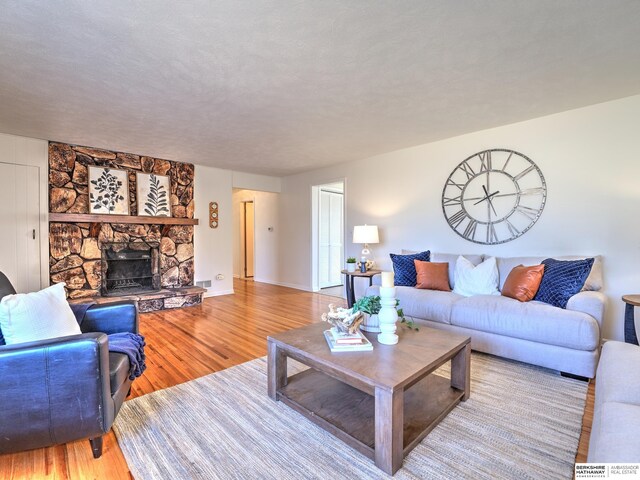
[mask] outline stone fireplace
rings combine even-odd
[[[150,157],[66,144],[51,142],[49,146],[49,212],[50,278],[52,283],[65,282],[70,301],[85,301],[89,299],[101,303],[112,301],[118,298],[131,298],[137,300],[141,312],[199,304],[205,289],[194,287],[194,248],[193,239],[194,221],[194,165]],[[129,191],[129,215],[95,215],[89,213],[88,166],[98,166],[127,171]],[[138,172],[169,176],[171,218],[139,217],[136,180]]]
[[[102,281],[101,292],[102,296],[129,295],[160,290],[159,249],[159,243],[139,242],[132,243],[106,243],[102,245]]]

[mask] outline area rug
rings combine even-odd
[[[130,469],[137,479],[365,479],[390,478],[375,467],[374,463],[283,404],[266,397],[266,358],[260,358],[241,365],[125,402],[118,416],[114,429]],[[472,353],[472,393],[468,401],[459,405],[405,458],[403,468],[392,478],[401,479],[571,479],[580,434],[587,389],[587,383],[562,377],[556,372],[483,354]],[[301,367],[297,364],[289,367],[290,374]],[[437,372],[447,376],[448,365]]]

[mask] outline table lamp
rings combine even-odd
[[[375,244],[379,243],[378,227],[374,225],[362,225],[360,226],[354,226],[353,237],[353,243],[365,244],[361,254],[362,256],[361,263],[366,264],[366,256],[371,253],[369,249],[369,244]]]

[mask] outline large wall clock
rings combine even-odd
[[[470,241],[482,244],[498,244],[510,241],[522,235],[532,227],[541,215],[546,201],[546,184],[543,174],[533,161],[521,153],[504,149],[492,149],[479,152],[467,158],[455,168],[445,183],[442,195],[442,206],[445,218],[450,226],[457,234]]]

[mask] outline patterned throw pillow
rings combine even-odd
[[[408,255],[390,254],[393,265],[396,286],[407,286],[416,287],[417,275],[414,260],[426,261],[430,261],[430,251],[427,251]]]
[[[561,261],[549,258],[542,262],[545,266],[544,272],[540,286],[534,300],[540,301],[564,309],[566,306],[570,297],[580,292],[590,272],[595,258],[588,258],[583,260],[565,261]]]

